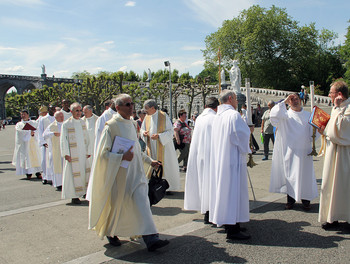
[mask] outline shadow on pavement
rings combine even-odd
[[[170,193],[172,194],[168,195],[170,194],[166,194],[164,198],[167,199],[178,199],[183,200],[184,198],[184,192],[179,192],[171,191]]]
[[[286,204],[284,203],[273,202],[275,203],[272,203],[267,206],[263,206],[258,208],[251,211],[251,213],[262,214],[273,211],[285,211],[286,213],[289,211],[301,211],[307,214],[311,213],[315,213],[318,214],[319,210],[319,203],[315,203],[314,205],[311,201],[311,210],[307,211],[304,211],[302,204],[303,203],[295,203],[293,209],[290,210],[286,210],[285,207]]]
[[[308,222],[303,221],[295,222],[288,222],[276,219],[270,219],[266,220],[252,220],[248,223],[244,224],[252,238],[246,241],[228,240],[227,243],[237,244],[242,243],[252,245],[258,245],[272,247],[301,248],[331,248],[338,247],[338,242],[349,239],[339,236],[331,236],[327,235],[323,236],[318,234],[307,232],[303,230],[306,227],[312,225]]]
[[[68,206],[89,206],[89,201],[85,200],[81,200],[81,204],[75,204],[71,202],[66,204]]]
[[[177,215],[181,213],[188,214],[196,214],[196,212],[194,211],[185,211],[181,209],[183,208],[177,207],[156,207],[152,206],[151,209],[153,215],[164,216],[173,216]]]
[[[13,162],[9,161],[0,161],[0,164],[11,164]]]
[[[113,248],[106,246],[107,250],[105,251],[105,255],[123,261],[141,263],[214,263],[246,263],[247,261],[243,258],[235,256],[231,256],[226,252],[226,248],[220,248],[217,243],[208,242],[205,238],[194,236],[186,236],[183,236],[172,239],[169,245],[154,252],[148,252],[146,248],[142,249],[130,254],[118,257],[116,252],[121,250],[123,246],[118,250],[118,248]]]

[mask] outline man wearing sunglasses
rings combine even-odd
[[[112,246],[121,246],[118,236],[128,237],[141,235],[149,251],[153,251],[167,245],[170,242],[166,240],[160,240],[153,220],[148,197],[148,186],[143,167],[143,160],[147,163],[154,167],[159,166],[159,162],[155,161],[141,152],[140,144],[137,143],[137,128],[135,123],[131,118],[133,111],[133,103],[131,97],[126,94],[119,94],[115,100],[116,107],[118,112],[112,119],[107,122],[103,131],[94,164],[91,181],[89,186],[88,197],[90,201],[89,214],[89,228],[94,229],[102,239],[105,235]],[[115,153],[111,151],[116,136],[130,140],[136,143],[127,151],[123,153]],[[123,167],[122,161],[129,161],[127,168]]]

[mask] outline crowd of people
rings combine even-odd
[[[141,110],[136,111],[132,98],[126,94],[120,94],[114,99],[105,102],[105,110],[99,118],[93,112],[93,107],[63,100],[61,108],[51,105],[39,108],[40,116],[37,120],[30,120],[28,110],[21,110],[22,120],[16,124],[16,141],[13,160],[17,175],[25,175],[29,181],[34,174],[45,184],[52,184],[58,191],[62,191],[62,199],[71,199],[72,204],[80,204],[82,199],[89,200],[89,228],[95,230],[99,237],[106,237],[112,246],[121,246],[119,236],[141,236],[150,252],[167,245],[169,241],[160,239],[152,217],[148,195],[148,181],[153,169],[163,165],[163,178],[169,182],[168,195],[180,190],[180,170],[186,173],[184,209],[200,211],[204,216],[204,222],[225,227],[227,239],[250,239],[249,235],[241,224],[249,221],[249,202],[247,178],[247,154],[256,151],[251,139],[254,127],[247,122],[244,109],[239,114],[236,93],[231,90],[224,90],[218,97],[209,97],[204,110],[199,116],[195,115],[188,120],[186,110],[179,110],[177,119],[173,124],[166,112],[159,110],[157,102],[151,99],[145,101]],[[270,192],[285,193],[287,197],[286,209],[292,209],[296,202],[301,202],[305,211],[310,210],[312,200],[318,196],[312,157],[307,155],[311,150],[312,127],[308,123],[309,113],[303,110],[301,97],[296,93],[277,103],[270,101],[264,114],[259,106],[255,114],[260,117],[264,144],[264,160],[268,160],[270,139],[275,144],[272,159]],[[334,105],[329,123],[317,130],[326,147],[321,194],[319,221],[324,222],[322,228],[327,229],[336,227],[339,220],[350,221],[350,208],[347,204],[349,197],[348,165],[350,160],[350,102],[348,98],[348,86],[343,82],[339,81],[332,84],[329,95]],[[128,145],[124,151],[120,151],[120,144]],[[175,146],[179,149],[177,154]]]

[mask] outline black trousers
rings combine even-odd
[[[267,156],[269,155],[269,146],[270,138],[272,142],[274,145],[274,134],[264,134],[266,133],[263,134],[264,140],[264,155]]]
[[[253,134],[251,134],[252,141],[252,145],[254,146],[255,151],[258,151],[259,150],[259,146]]]

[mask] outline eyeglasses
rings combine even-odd
[[[129,103],[125,103],[124,106],[131,107],[129,106],[134,106],[134,102],[127,102]]]

